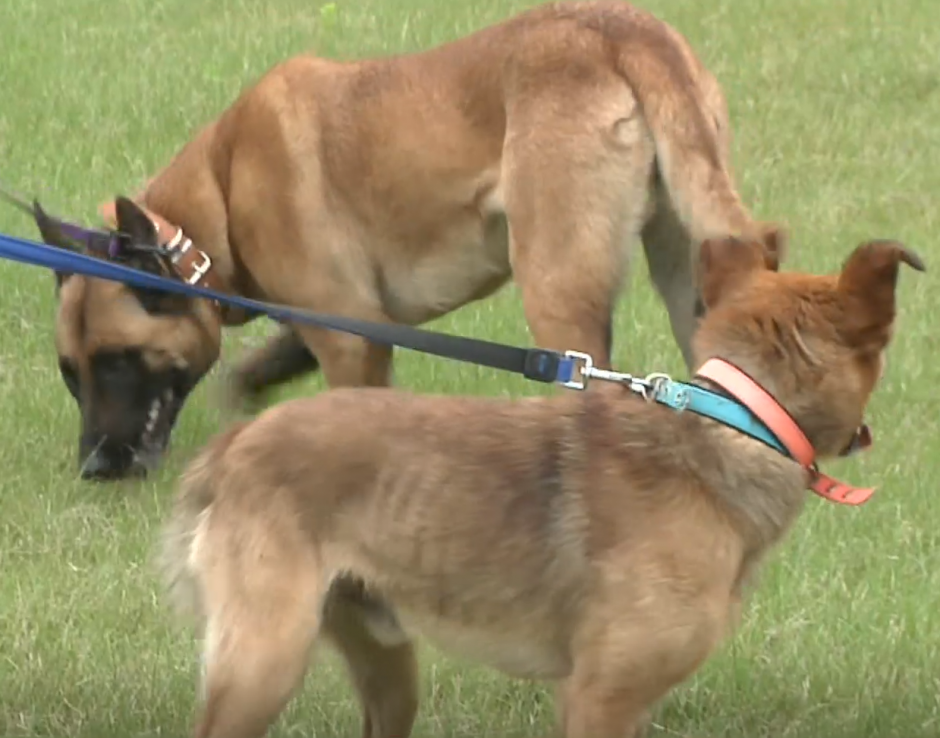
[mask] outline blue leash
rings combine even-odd
[[[681,412],[688,411],[713,419],[761,441],[785,455],[789,455],[785,447],[752,412],[736,400],[695,385],[676,381],[663,374],[652,374],[645,378],[595,368],[590,356],[576,351],[560,352],[537,348],[526,349],[473,338],[461,337],[399,324],[385,324],[303,310],[224,293],[149,273],[107,260],[29,240],[0,233],[0,258],[62,272],[81,274],[89,277],[120,282],[140,288],[157,290],[206,299],[268,316],[276,321],[305,324],[355,334],[370,341],[520,374],[527,379],[544,383],[556,383],[568,388],[582,390],[590,378],[620,383],[647,399]]]
[[[526,349],[473,338],[461,337],[399,324],[385,324],[303,310],[224,293],[160,276],[103,259],[0,233],[0,257],[20,263],[107,280],[120,282],[140,288],[171,292],[191,297],[197,297],[240,308],[252,313],[264,314],[278,321],[305,324],[354,334],[376,343],[400,347],[448,358],[513,372],[538,382],[570,385],[577,382],[576,369],[578,362],[574,357],[544,349]]]

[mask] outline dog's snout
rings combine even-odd
[[[134,476],[139,477],[146,475],[146,470],[143,466],[136,463],[133,454],[130,450],[118,449],[104,445],[100,445],[89,453],[83,454],[80,460],[81,476],[83,480],[101,481],[112,480]]]
[[[81,468],[81,477],[86,480],[103,479],[109,478],[110,474],[110,466],[103,455],[96,453],[83,461]]]

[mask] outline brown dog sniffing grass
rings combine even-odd
[[[699,243],[706,237],[775,238],[776,227],[754,220],[738,191],[730,162],[731,126],[722,87],[676,29],[624,1],[546,3],[467,36],[421,52],[342,62],[301,54],[275,65],[192,137],[133,199],[120,197],[102,205],[103,219],[148,246],[164,245],[174,254],[178,278],[251,298],[372,321],[421,324],[485,298],[514,279],[534,344],[543,348],[586,352],[602,367],[610,365],[612,316],[633,252],[641,244],[651,278],[669,314],[672,332],[687,363],[700,302],[692,271]],[[83,415],[78,460],[84,478],[105,480],[145,474],[160,462],[183,404],[220,356],[222,330],[253,318],[237,310],[79,275],[61,275],[55,336],[62,377]],[[240,405],[253,405],[268,389],[320,368],[329,386],[385,386],[392,380],[392,349],[352,335],[306,326],[288,326],[235,370],[230,384]],[[142,256],[131,265],[154,270],[155,256]]]
[[[217,437],[186,471],[164,542],[163,558],[173,595],[196,616],[203,639],[204,701],[196,732],[199,738],[259,738],[276,718],[304,677],[314,644],[327,641],[344,656],[362,704],[365,738],[405,738],[410,732],[419,700],[412,638],[418,635],[517,677],[550,680],[558,685],[560,727],[565,738],[631,738],[640,733],[651,707],[698,668],[734,624],[745,586],[761,557],[782,538],[801,510],[810,487],[829,499],[861,502],[871,491],[838,487],[817,472],[814,461],[845,454],[867,435],[862,416],[881,375],[895,320],[895,287],[900,263],[924,270],[917,255],[895,242],[875,241],[857,247],[836,276],[778,272],[779,255],[754,242],[720,238],[703,243],[699,272],[707,311],[694,341],[696,385],[746,398],[765,394],[752,407],[799,462],[762,441],[702,415],[646,401],[628,390],[511,400],[422,396],[393,390],[341,389],[283,403]]]

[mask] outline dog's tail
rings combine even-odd
[[[224,467],[223,456],[239,433],[248,425],[247,421],[237,423],[216,437],[190,461],[181,476],[175,501],[168,520],[162,531],[157,562],[172,605],[179,615],[201,621],[204,613],[195,556],[200,538],[204,535],[212,505],[217,496],[221,473]]]
[[[628,18],[618,14],[605,19],[604,31],[615,40],[618,72],[632,88],[655,144],[658,172],[674,209],[693,241],[699,243],[707,238],[732,236],[764,240],[768,230],[776,227],[754,221],[736,189],[719,130],[724,112],[713,109],[716,101],[724,105],[720,90],[706,69],[697,66],[696,59],[680,34],[660,20],[644,12]]]

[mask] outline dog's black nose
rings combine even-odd
[[[83,480],[100,481],[105,481],[131,477],[139,477],[146,476],[146,469],[141,465],[134,463],[133,457],[131,453],[114,452],[105,446],[94,451],[81,461],[81,476]]]
[[[96,451],[84,460],[81,465],[81,478],[87,480],[105,480],[114,478],[117,474],[114,466],[107,455]]]

